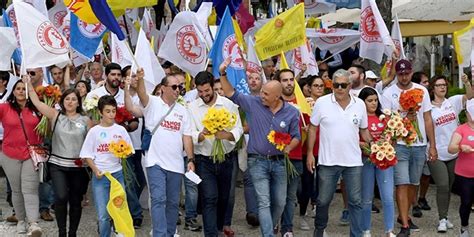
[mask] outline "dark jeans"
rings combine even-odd
[[[146,184],[146,182],[143,170],[141,163],[141,158],[142,154],[141,150],[135,150],[135,154],[126,159],[128,164],[135,176],[137,180],[132,180],[126,188],[125,190],[127,195],[127,199],[128,205],[131,215],[133,219],[143,219],[142,210],[141,206],[139,202],[140,195],[143,189]]]
[[[67,237],[66,228],[68,209],[68,203],[69,205],[69,237],[75,236],[80,222],[82,212],[82,208],[81,204],[83,197],[82,193],[85,188],[86,190],[89,180],[89,176],[85,168],[73,168],[63,167],[49,163],[52,184],[55,194],[55,212],[58,229],[59,237]]]
[[[239,170],[238,161],[238,153],[233,151],[230,155],[230,159],[232,160],[233,164],[233,169],[232,174],[231,185],[229,195],[228,205],[226,211],[224,225],[227,226],[231,226],[233,213],[234,209],[235,199],[235,192],[237,175]]]
[[[225,161],[221,163],[214,163],[211,158],[200,155],[196,155],[196,170],[202,181],[199,185],[200,193],[202,196],[201,200],[202,204],[202,212],[204,235],[207,237],[218,237],[218,232],[223,230],[224,220],[229,198],[233,167],[233,161],[227,154]]]
[[[459,213],[461,220],[461,225],[464,227],[468,226],[469,222],[469,219],[471,211],[471,207],[474,201],[474,178],[469,178],[457,175],[456,176],[456,185],[458,188],[459,193],[461,201],[459,209]]]
[[[304,216],[305,215],[307,211],[307,207],[311,199],[312,203],[316,203],[317,193],[317,175],[316,177],[318,167],[320,166],[316,166],[316,170],[313,171],[313,173],[310,173],[306,167],[306,158],[307,157],[303,156],[303,172],[301,176],[301,191],[299,195],[300,213],[299,211],[300,216]]]

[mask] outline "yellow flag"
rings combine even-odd
[[[209,15],[208,20],[208,24],[209,26],[214,25],[216,25],[217,19],[217,14],[215,10],[215,8],[212,8],[211,14]]]
[[[255,35],[255,50],[260,60],[263,60],[278,54],[283,51],[288,51],[304,44],[305,42],[305,32],[304,3],[299,3],[299,4],[282,13],[275,17],[263,26]]]
[[[186,91],[190,91],[191,89],[191,77],[189,73],[186,73],[185,76],[185,87]]]
[[[311,115],[311,108],[306,99],[297,81],[295,81],[295,85],[294,92],[296,98],[296,102],[298,106],[300,113],[304,113],[310,115]],[[283,69],[289,69],[289,67],[285,56],[283,52],[281,52],[280,55],[280,70]]]
[[[321,25],[321,20],[317,18],[313,17],[310,17],[307,22],[306,24],[306,28],[312,28],[319,29]]]
[[[63,0],[66,7],[79,18],[83,21],[90,24],[95,24],[100,22],[95,15],[92,10],[89,0],[84,0],[80,1],[74,0]],[[110,7],[115,17],[122,16],[125,12],[125,8],[119,9]],[[122,1],[125,2],[135,3],[135,1]],[[106,2],[110,5],[110,0]],[[156,4],[156,0],[155,0],[155,6]],[[117,1],[119,0],[115,0],[113,1]]]
[[[121,0],[107,0],[107,3],[111,9],[112,10],[116,10],[121,9],[121,10],[137,8],[142,7],[146,7],[151,6],[149,7],[156,5],[158,0],[132,0],[134,1],[127,0],[129,1]]]
[[[113,220],[116,231],[126,237],[135,237],[135,231],[133,226],[133,222],[128,206],[126,198],[126,194],[124,189],[120,183],[109,173],[111,172],[106,172],[105,175],[110,181],[110,192],[109,201],[107,205],[107,210],[110,216]]]
[[[238,44],[241,49],[245,52],[247,51],[246,46],[246,44],[242,33],[239,25],[237,21],[233,18],[232,19],[233,27],[235,32],[235,36]]]
[[[468,67],[470,64],[470,59],[471,51],[473,50],[472,45],[473,44],[472,40],[474,32],[474,18],[472,18],[469,25],[466,27],[453,33],[453,40],[455,51],[457,56],[458,64],[464,67]]]

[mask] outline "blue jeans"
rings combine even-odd
[[[361,228],[365,231],[371,229],[371,218],[372,202],[374,194],[374,187],[375,179],[377,180],[378,188],[379,190],[383,208],[383,216],[385,233],[392,231],[394,227],[394,184],[393,167],[383,170],[376,168],[371,162],[366,160],[362,169],[362,181],[364,185],[362,185],[362,204],[363,204]]]
[[[249,214],[259,215],[258,214],[257,198],[255,188],[251,179],[250,174],[248,169],[244,172],[243,176],[244,188],[244,195],[246,206],[246,212]]]
[[[198,185],[188,179],[188,178],[184,177],[185,197],[185,221],[196,218],[198,214],[197,212],[198,200],[199,193],[198,190]],[[185,171],[187,168],[187,157],[185,157]]]
[[[299,174],[298,176],[288,181],[287,192],[286,204],[282,215],[281,226],[281,233],[284,234],[287,232],[293,232],[293,218],[294,214],[295,206],[297,202],[297,190],[299,185],[301,181],[301,175],[303,171],[303,164],[301,160],[291,160],[291,162]]]
[[[49,211],[50,206],[54,203],[54,191],[52,187],[52,181],[50,180],[42,184],[41,182],[39,185],[39,210],[40,212],[45,211]]]
[[[107,205],[109,201],[110,189],[110,182],[107,177],[104,176],[99,179],[93,174],[92,177],[92,186],[91,184],[94,199],[94,203],[96,211],[98,216],[99,226],[99,237],[110,237],[111,233],[111,219],[108,213],[107,209]],[[119,172],[112,173],[112,176],[120,182],[123,187],[125,187],[124,183],[124,179],[122,171],[117,171]]]
[[[419,185],[420,180],[425,162],[426,162],[426,146],[409,146],[396,144],[395,148],[396,152],[398,161],[394,168],[394,181],[395,185],[409,185],[407,184],[415,185]]]
[[[151,202],[151,214],[153,230],[153,237],[165,237],[174,236],[176,229],[176,225],[178,217],[179,207],[179,199],[180,187],[182,180],[183,174],[173,172],[162,169],[159,165],[156,165],[146,168],[147,178],[149,187]]]
[[[199,185],[200,192],[202,196],[202,214],[204,234],[207,237],[218,237],[218,232],[223,230],[224,220],[229,199],[229,195],[232,178],[233,164],[233,160],[227,156],[225,161],[221,163],[214,163],[210,157],[200,155],[196,155],[196,170],[202,181]]]
[[[230,159],[232,159],[233,167],[231,185],[230,183],[230,188],[228,204],[227,208],[225,213],[224,226],[231,226],[233,213],[234,209],[235,199],[235,191],[237,175],[239,170],[237,152],[234,152],[229,155],[231,155]]]
[[[322,237],[324,230],[327,226],[328,220],[328,215],[329,207],[334,195],[338,181],[341,175],[345,182],[346,191],[348,195],[348,199],[350,223],[350,237],[360,237],[362,233],[360,222],[362,211],[361,189],[362,173],[362,167],[323,166],[321,164],[318,171],[319,187],[319,194],[317,200],[317,204],[316,215],[314,223],[315,227],[314,234],[315,237]]]
[[[249,154],[248,161],[248,167],[252,181],[254,185],[257,197],[258,209],[258,214],[261,232],[264,237],[274,237],[273,229],[278,223],[286,203],[287,183],[287,174],[284,159],[268,159],[265,157],[253,154]]]
[[[131,169],[130,171],[134,173],[136,179],[129,182],[125,190],[127,195],[127,199],[128,205],[131,215],[133,219],[143,219],[142,210],[139,200],[140,195],[146,183],[143,170],[141,163],[141,158],[142,154],[141,150],[136,150],[134,155],[126,159],[127,164]]]

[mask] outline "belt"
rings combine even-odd
[[[283,155],[268,155],[252,154],[248,154],[249,157],[252,156],[265,159],[272,160],[278,160],[283,159],[286,157]]]

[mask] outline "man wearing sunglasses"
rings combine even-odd
[[[44,76],[42,68],[36,68],[34,69],[27,69],[27,74],[30,76],[32,85],[36,88],[36,87],[41,86],[43,82]]]
[[[120,87],[121,81],[122,79],[121,66],[115,63],[109,63],[105,68],[105,72],[106,78],[105,85],[97,88],[88,93],[86,99],[89,99],[96,95],[99,98],[105,95],[110,95],[114,96],[114,97],[117,102],[118,107],[124,107],[124,91]]]
[[[226,70],[231,61],[229,57],[219,66],[221,84],[225,94],[229,98],[235,103],[240,106],[247,115],[247,122],[250,128],[249,132],[248,153],[248,170],[257,195],[258,211],[258,216],[260,224],[260,228],[262,236],[275,236],[278,231],[278,224],[286,202],[287,184],[287,177],[285,155],[290,153],[298,144],[301,139],[300,132],[298,127],[299,119],[299,113],[297,109],[281,99],[283,87],[279,81],[270,81],[263,86],[259,96],[246,95],[235,90],[227,78]],[[274,131],[289,134],[291,137],[291,142],[281,151],[269,142],[267,137],[270,131]]]
[[[318,161],[319,193],[317,200],[314,237],[323,237],[326,226],[327,228],[329,207],[336,189],[338,180],[341,175],[345,181],[349,202],[350,237],[362,236],[361,222],[360,218],[362,210],[361,183],[362,183],[362,166],[361,151],[359,147],[359,142],[360,136],[371,144],[372,138],[367,128],[368,124],[366,107],[363,101],[349,93],[351,88],[351,81],[350,72],[339,68],[333,75],[333,93],[319,98],[315,103],[311,117],[307,144],[307,169],[313,172],[316,167],[313,151],[317,130],[320,130],[320,137]]]

